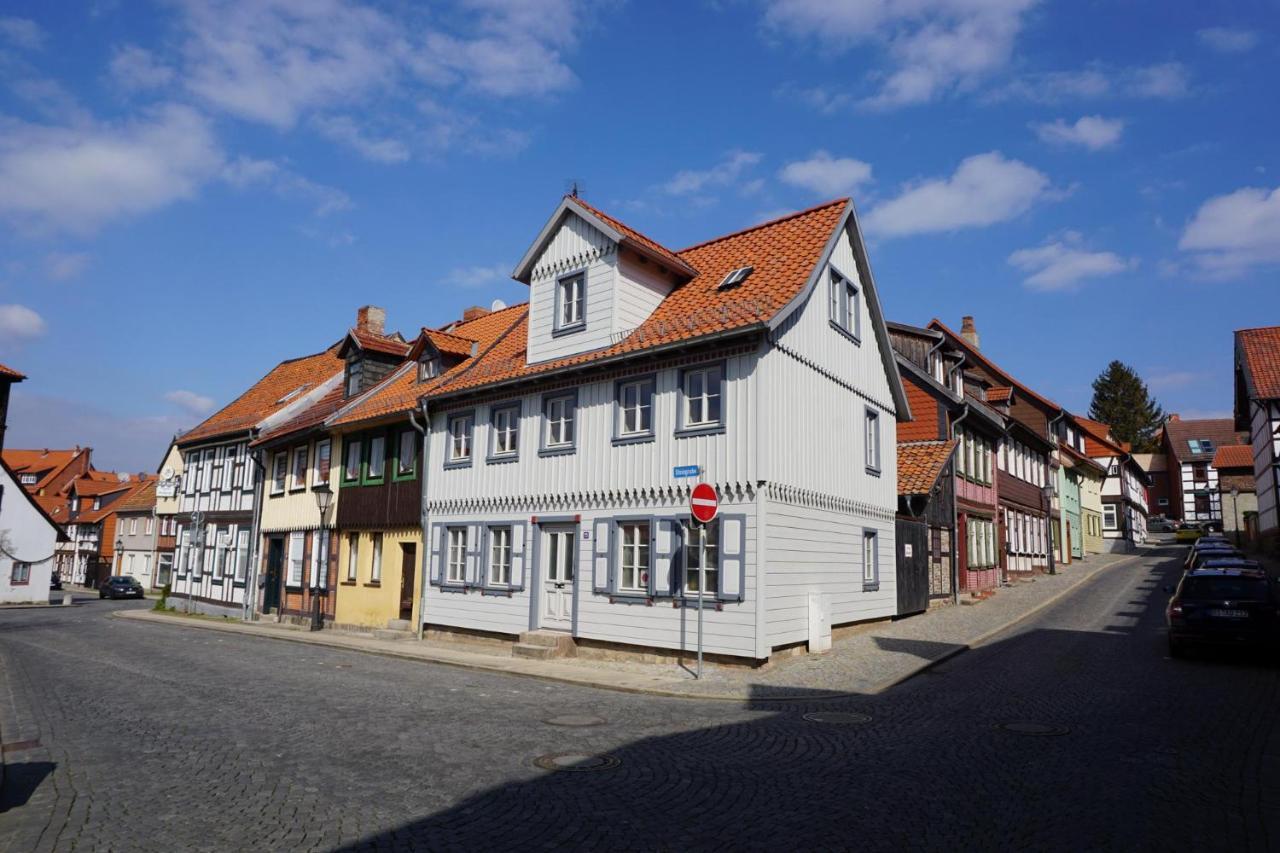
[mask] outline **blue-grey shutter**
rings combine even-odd
[[[526,522],[516,522],[511,526],[511,577],[510,588],[514,591],[520,591],[524,589],[526,534]]]
[[[483,586],[483,579],[481,575],[482,569],[480,554],[482,527],[477,524],[470,524],[466,526],[467,532],[467,552],[465,560],[465,578],[468,586]]]
[[[651,567],[649,577],[649,592],[652,597],[669,597],[672,593],[672,570],[675,562],[673,558],[679,541],[676,529],[676,519],[660,518],[652,521],[654,532],[651,553]]]
[[[443,557],[444,539],[445,533],[443,524],[436,523],[431,526],[429,573],[429,582],[433,585],[442,586],[444,576]]]
[[[746,517],[742,515],[720,515],[720,554],[718,599],[724,601],[742,601],[744,597],[746,557]]]
[[[611,562],[610,557],[610,535],[612,526],[609,519],[597,519],[593,522],[592,575],[593,592],[607,594],[612,588],[610,581]]]

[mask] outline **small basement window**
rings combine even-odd
[[[727,274],[717,288],[722,290],[737,286],[744,282],[753,271],[753,266],[745,266],[733,270]]]

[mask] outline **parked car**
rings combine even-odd
[[[1217,552],[1206,552],[1203,559],[1199,560],[1196,568],[1208,570],[1224,570],[1228,569],[1249,570],[1266,574],[1259,561],[1249,559],[1241,555],[1220,556]]]
[[[62,584],[59,571],[55,570],[51,573],[50,586],[50,590],[62,590]]]
[[[1184,561],[1184,569],[1191,567],[1198,555],[1205,553],[1216,553],[1222,555],[1232,555],[1240,553],[1231,544],[1224,541],[1210,540],[1199,540],[1188,551]]]
[[[112,599],[133,597],[142,598],[146,595],[142,584],[136,579],[131,576],[111,576],[99,590],[99,597]]]
[[[1244,561],[1244,555],[1233,548],[1201,548],[1193,551],[1183,567],[1187,571],[1193,571],[1206,566],[1211,561]]]
[[[1166,612],[1169,654],[1173,657],[1181,657],[1189,645],[1206,644],[1273,644],[1277,638],[1278,607],[1274,586],[1262,571],[1251,569],[1206,569],[1186,573],[1173,591]]]
[[[1197,525],[1193,524],[1185,524],[1175,532],[1175,541],[1179,543],[1188,542],[1195,542],[1203,536],[1205,531]]]
[[[1150,519],[1148,526],[1148,532],[1176,532],[1178,529],[1177,522],[1161,517]]]

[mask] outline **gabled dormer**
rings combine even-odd
[[[376,306],[365,306],[358,309],[356,326],[350,329],[339,350],[339,356],[345,363],[343,378],[343,399],[352,398],[381,381],[403,363],[410,350],[410,344],[398,333],[385,335],[385,310]]]
[[[408,359],[416,363],[415,370],[419,384],[431,381],[467,359],[477,354],[478,346],[476,341],[462,336],[439,330],[424,327],[409,352]],[[479,316],[483,316],[485,310],[472,308],[464,316],[464,323],[478,316],[473,312],[480,312]]]
[[[694,277],[698,270],[673,252],[572,195],[564,197],[512,274],[515,279],[530,285],[527,362],[531,364],[603,348],[619,340],[641,325],[674,288]]]

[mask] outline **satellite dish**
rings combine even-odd
[[[169,466],[165,466],[161,472],[161,479],[165,481],[172,480],[175,476],[176,473],[173,468]]]
[[[494,299],[491,305],[491,311],[499,311],[504,309],[508,306],[500,299]]]

